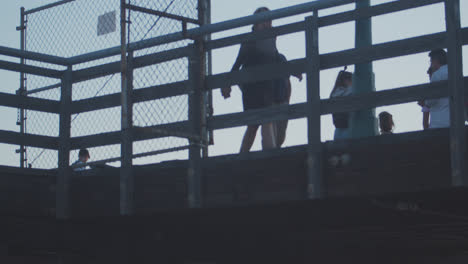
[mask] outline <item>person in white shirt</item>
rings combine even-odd
[[[332,98],[334,97],[347,96],[351,94],[352,80],[352,73],[347,71],[345,66],[345,69],[339,72],[333,89],[330,96]],[[334,139],[343,139],[350,138],[349,112],[343,112],[339,113],[333,113],[332,115],[333,119],[333,123],[335,127]]]
[[[419,101],[418,100],[418,104],[422,107],[423,117],[423,129],[425,130],[429,128],[429,108],[425,106],[425,101],[423,100]],[[432,75],[433,72],[431,67],[429,67],[427,71],[427,73],[429,76],[429,80],[431,79]]]
[[[78,156],[78,160],[72,164],[73,170],[76,171],[83,171],[88,169],[88,166],[86,166],[87,161],[90,159],[90,155],[88,150],[86,149],[80,149]]]
[[[442,128],[450,126],[450,115],[449,100],[447,96],[443,98],[425,100],[424,106],[428,108],[430,117],[429,128]],[[432,70],[431,83],[446,80],[448,79],[448,75],[447,58],[445,50],[441,49],[432,50],[429,54],[431,67]]]

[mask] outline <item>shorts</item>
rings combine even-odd
[[[274,100],[273,89],[273,85],[272,81],[261,81],[263,82],[250,83],[242,86],[242,98],[244,111],[263,108],[268,107],[273,105]]]

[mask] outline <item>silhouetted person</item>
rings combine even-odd
[[[429,122],[429,128],[435,128],[450,127],[450,117],[449,100],[447,96],[443,98],[425,100],[424,104],[429,110],[430,121]],[[446,52],[442,49],[437,49],[429,52],[431,71],[432,69],[431,83],[448,79],[448,74],[447,59]]]
[[[240,48],[239,53],[231,71],[267,64],[276,63],[278,53],[276,45],[276,38],[265,39],[243,43]],[[242,98],[244,111],[262,108],[272,106],[274,102],[274,97],[273,90],[274,80],[269,81],[260,81],[242,84],[240,86],[242,93]],[[276,144],[274,136],[273,122],[261,124],[262,144],[262,149],[268,149],[275,148]],[[250,151],[255,139],[260,124],[248,126],[241,145],[240,152],[246,152]],[[266,21],[254,25],[252,31],[261,31],[272,27],[272,21]],[[221,91],[224,98],[226,99],[230,97],[231,87],[224,87]],[[267,7],[260,7],[253,14],[269,11]]]
[[[72,169],[75,171],[83,171],[89,168],[86,165],[87,161],[90,159],[90,155],[88,150],[86,149],[80,149],[78,156],[78,160],[71,165],[74,166],[79,166]]]
[[[379,114],[379,122],[380,132],[382,135],[387,134],[393,134],[394,124],[393,119],[391,114],[385,111]]]
[[[336,97],[347,96],[351,94],[352,84],[352,73],[347,71],[346,70],[346,66],[345,69],[339,72],[330,96],[331,98]],[[333,123],[335,127],[334,139],[345,139],[350,137],[350,121],[349,123],[350,116],[349,112],[341,112],[339,113],[333,113],[332,115],[333,119]]]

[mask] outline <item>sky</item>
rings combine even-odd
[[[445,31],[444,12],[442,3],[421,8],[372,18],[373,38],[374,44]],[[429,82],[426,72],[429,61],[427,53],[423,53],[373,62],[376,90],[378,91]],[[257,7],[264,6],[275,9],[307,2],[302,0],[239,0],[235,1],[225,0],[212,0],[212,23],[250,15]],[[15,29],[19,24],[19,12],[21,5],[28,9],[54,2],[45,0],[16,0],[14,1],[3,1],[0,13],[1,46],[19,48],[19,32]],[[354,22],[321,28],[319,32],[319,50],[321,54],[354,48]],[[396,133],[422,130],[422,114],[419,107],[415,102],[401,105],[384,107],[376,109],[377,114],[382,111],[388,111],[393,114]],[[209,147],[210,156],[237,153],[246,127],[238,128],[219,130],[214,133],[215,145]],[[305,45],[304,32],[277,37],[278,50],[290,60],[305,57]],[[218,89],[213,92],[215,115],[242,111],[241,92],[234,86],[231,98],[224,101]],[[229,71],[233,64],[240,45],[213,50],[213,70],[214,74]],[[306,119],[290,121],[284,147],[306,144],[307,133]],[[341,68],[320,71],[320,93],[322,98],[328,98],[337,74]],[[0,165],[19,166],[19,155],[14,153],[17,146],[0,144]],[[0,107],[2,118],[1,130],[20,131],[16,124],[17,109]],[[19,74],[0,70],[2,82],[1,92],[13,93],[19,86]],[[292,94],[291,103],[301,103],[306,101],[305,80],[299,82],[292,77]],[[329,115],[322,117],[322,141],[332,140],[334,129]],[[251,31],[249,26],[237,29],[214,34],[213,39]],[[461,4],[462,27],[468,27],[468,0],[460,0]],[[306,14],[273,21],[274,26],[300,21],[310,14]],[[354,9],[353,4],[319,12],[319,16]],[[468,76],[468,49],[465,45],[463,52],[464,75]],[[182,152],[172,155],[162,155],[167,159],[185,158],[186,153]],[[253,147],[254,151],[261,149],[261,139],[259,133]],[[373,0],[373,5],[391,1]],[[351,64],[349,69],[353,72],[354,68]],[[18,60],[6,58],[13,62]]]

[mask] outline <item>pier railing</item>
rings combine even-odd
[[[354,3],[354,0],[330,0],[312,2],[213,24],[200,23],[201,26],[175,33],[128,44],[124,40],[120,46],[67,58],[0,47],[1,55],[58,65],[67,69],[60,70],[0,60],[0,68],[13,71],[58,79],[60,83],[61,96],[59,101],[34,98],[22,95],[0,94],[0,104],[4,106],[52,113],[60,116],[59,137],[44,136],[4,131],[0,131],[0,141],[4,143],[58,150],[57,215],[61,217],[67,216],[71,166],[69,166],[70,150],[81,148],[120,144],[122,156],[118,158],[101,162],[121,160],[121,214],[132,214],[132,159],[137,155],[132,152],[132,144],[137,141],[171,136],[189,139],[188,200],[192,207],[201,207],[202,151],[207,143],[207,131],[288,119],[308,118],[308,192],[311,199],[323,197],[321,160],[320,117],[330,113],[359,110],[432,98],[449,97],[451,118],[450,137],[453,186],[468,185],[468,175],[463,161],[466,157],[464,123],[465,87],[467,83],[462,73],[462,46],[468,44],[468,28],[461,28],[459,0],[401,0],[326,16],[318,16],[318,10]],[[448,52],[449,80],[436,83],[429,83],[339,98],[327,99],[320,98],[320,71],[341,66],[362,63],[425,52],[438,48],[445,48]],[[324,54],[319,53],[319,28],[444,2],[447,31],[353,49]],[[294,73],[305,73],[307,77],[307,102],[303,103],[207,117],[207,92],[218,88],[245,83],[286,77]],[[283,63],[260,66],[229,73],[207,74],[205,59],[210,51],[254,40],[274,37],[304,31],[306,39],[306,57]],[[132,126],[132,107],[137,103],[180,95],[187,95],[189,99],[188,119],[184,121],[144,127]],[[71,138],[70,131],[71,115],[104,109],[121,106],[122,116],[122,129],[118,131]],[[187,80],[133,90],[133,74],[137,69],[182,58],[189,60],[188,76]],[[71,97],[72,84],[118,73],[122,74],[122,92],[74,101]],[[263,21],[277,19],[305,13],[313,13],[303,21],[280,26],[261,32],[243,34],[212,40],[206,36],[214,33],[233,29]],[[136,51],[191,38],[194,42],[187,46],[139,56]],[[86,68],[74,69],[75,65],[119,55],[123,60]],[[124,0],[121,5],[123,18],[128,7]],[[123,31],[122,38],[127,37]]]

